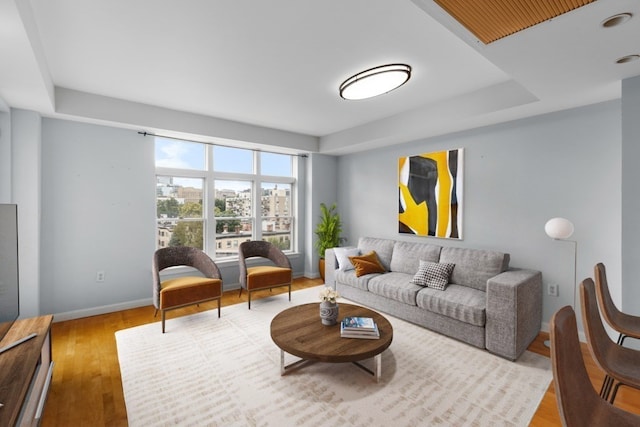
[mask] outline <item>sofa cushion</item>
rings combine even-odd
[[[412,275],[404,273],[391,272],[373,277],[368,281],[368,288],[369,292],[378,295],[410,305],[416,305],[416,295],[423,287],[411,283]]]
[[[336,284],[343,284],[359,289],[366,291],[368,290],[368,283],[370,279],[377,276],[376,274],[368,275],[363,276],[359,277],[356,276],[355,270],[341,271],[336,270],[335,274],[335,278]]]
[[[355,267],[355,272],[358,277],[369,274],[376,273],[383,273],[387,271],[382,264],[381,264],[375,251],[372,251],[364,255],[357,256],[353,256],[349,257],[349,259]]]
[[[425,261],[420,261],[420,266],[417,273],[413,276],[412,283],[417,285],[424,286],[443,291],[449,282],[451,274],[455,265],[450,263],[440,263]]]
[[[441,250],[439,262],[444,263],[451,263],[455,264],[451,277],[450,282],[454,284],[463,285],[482,291],[486,291],[487,280],[507,270],[509,263],[509,254],[494,251],[449,247],[445,247]]]
[[[343,271],[350,270],[355,268],[349,258],[351,256],[356,256],[360,255],[360,249],[353,247],[335,247],[333,249],[336,259],[338,263],[338,269]]]
[[[429,288],[421,288],[416,295],[416,305],[421,308],[477,326],[484,327],[486,322],[486,293],[482,291],[474,289],[461,285],[450,284],[445,291],[441,291]]]
[[[361,237],[358,242],[358,247],[363,254],[373,251],[376,252],[380,261],[386,270],[389,271],[390,267],[391,259],[395,242],[394,240],[368,237]]]
[[[390,266],[390,271],[399,272],[410,274],[414,274],[418,271],[420,261],[438,262],[442,247],[436,245],[421,243],[397,241],[394,246]]]

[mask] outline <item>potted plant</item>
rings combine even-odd
[[[328,208],[324,203],[320,203],[320,210],[321,208],[320,221],[316,227],[315,233],[317,237],[315,244],[317,250],[320,258],[319,263],[319,269],[321,278],[324,280],[324,266],[325,262],[324,258],[326,249],[327,249],[339,246],[343,239],[340,235],[342,231],[342,225],[339,214],[336,211],[336,204],[334,203]]]

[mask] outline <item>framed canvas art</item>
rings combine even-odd
[[[430,236],[454,239],[462,239],[463,152],[461,148],[452,150],[434,152],[399,158],[399,211],[398,216],[399,232],[423,236]]]

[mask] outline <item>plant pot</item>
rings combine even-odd
[[[319,270],[320,276],[323,282],[324,282],[325,276],[325,260],[324,258],[320,258],[319,261]]]

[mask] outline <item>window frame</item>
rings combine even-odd
[[[228,147],[252,151],[253,161],[253,173],[214,171],[214,144],[203,143],[205,147],[205,170],[189,169],[155,166],[156,184],[159,176],[183,178],[198,178],[203,180],[203,241],[204,251],[217,261],[236,260],[238,255],[222,256],[217,256],[216,225],[217,220],[226,220],[226,217],[215,217],[215,182],[220,180],[227,181],[246,181],[251,184],[251,240],[262,240],[263,236],[262,225],[261,198],[263,183],[290,185],[290,216],[291,220],[290,235],[290,248],[283,251],[288,254],[297,252],[298,221],[296,208],[298,199],[298,170],[295,154],[277,153],[289,156],[291,163],[291,176],[285,176],[261,175],[261,155],[262,151],[243,147]],[[158,218],[156,212],[156,247],[158,247]],[[232,248],[236,248],[236,244],[231,244]],[[222,250],[227,247],[223,243]]]

